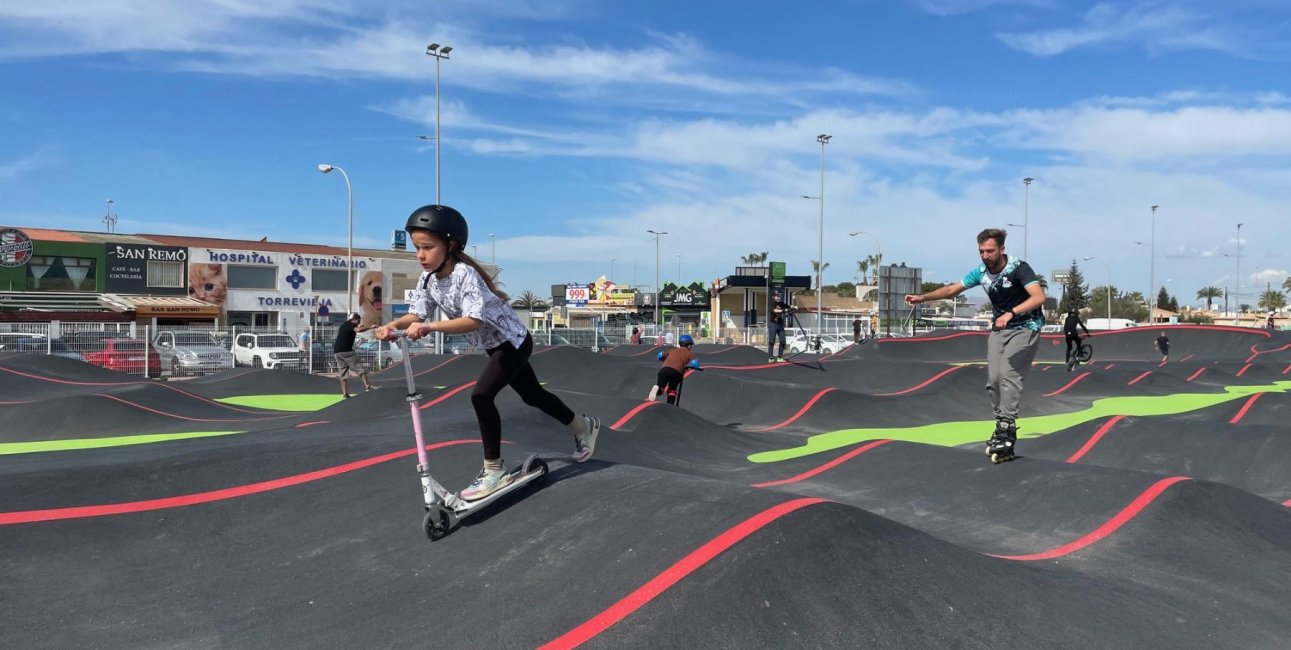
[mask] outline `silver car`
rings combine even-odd
[[[191,374],[210,372],[232,368],[234,364],[233,353],[222,347],[211,333],[202,331],[168,331],[162,330],[153,338],[153,346],[160,356],[163,369],[169,369],[172,375]]]

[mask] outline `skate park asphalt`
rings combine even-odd
[[[591,462],[571,464],[572,442],[566,429],[504,390],[499,399],[508,462],[538,452],[552,467],[544,484],[512,492],[434,543],[426,538],[403,365],[372,374],[380,389],[341,401],[335,380],[292,372],[237,369],[189,381],[146,381],[58,357],[0,354],[0,648],[498,647],[1286,648],[1291,634],[1291,338],[1285,333],[1223,327],[1171,326],[1095,334],[1092,362],[1067,371],[1062,336],[1045,336],[1025,385],[1017,460],[992,466],[982,449],[993,425],[985,392],[985,334],[954,332],[867,342],[823,358],[803,354],[769,365],[764,350],[734,345],[697,345],[703,371],[688,374],[678,407],[643,401],[658,369],[657,347],[625,346],[598,353],[566,347],[538,348],[531,360],[541,381],[575,410],[600,417],[604,426]],[[431,470],[448,489],[461,489],[478,471],[481,449],[469,391],[485,359],[478,356],[419,356],[412,359]],[[1151,346],[1162,329],[1173,341],[1168,363]]]

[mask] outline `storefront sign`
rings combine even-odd
[[[32,255],[34,246],[32,240],[23,231],[15,229],[2,229],[0,233],[0,267],[9,268],[16,268],[21,267],[28,263]]]
[[[183,295],[189,293],[185,282],[188,271],[188,249],[179,247],[127,244],[105,244],[106,273],[105,287],[108,292],[132,294]],[[181,285],[177,287],[150,286],[148,282],[148,262],[167,262],[179,265],[174,277],[156,277],[156,284],[177,283]]]

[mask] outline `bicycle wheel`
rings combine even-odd
[[[1093,350],[1091,344],[1081,344],[1079,351],[1079,363],[1088,363],[1092,357]]]

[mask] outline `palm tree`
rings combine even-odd
[[[1287,304],[1285,295],[1279,291],[1269,290],[1262,293],[1258,305],[1260,308],[1268,310],[1278,310],[1284,308]]]
[[[759,253],[751,253],[741,258],[744,264],[749,265],[759,266],[765,263],[769,256],[769,252],[764,251]]]
[[[870,264],[870,258],[865,258],[867,259],[857,261],[858,269],[861,276],[861,284],[868,285],[868,271]]]
[[[529,310],[529,311],[542,310],[547,308],[547,303],[542,299],[536,295],[530,290],[525,290],[520,296],[513,301],[512,306],[518,308]]]
[[[1213,300],[1223,296],[1223,290],[1214,286],[1207,286],[1198,290],[1196,294],[1197,299],[1206,301],[1207,308],[1208,310],[1213,309]]]
[[[826,262],[822,266],[818,260],[812,260],[812,264],[813,272],[816,277],[816,287],[823,287],[822,280],[823,271],[830,267],[830,263]]]
[[[1291,293],[1291,277],[1287,277],[1283,282],[1281,286],[1284,293]]]

